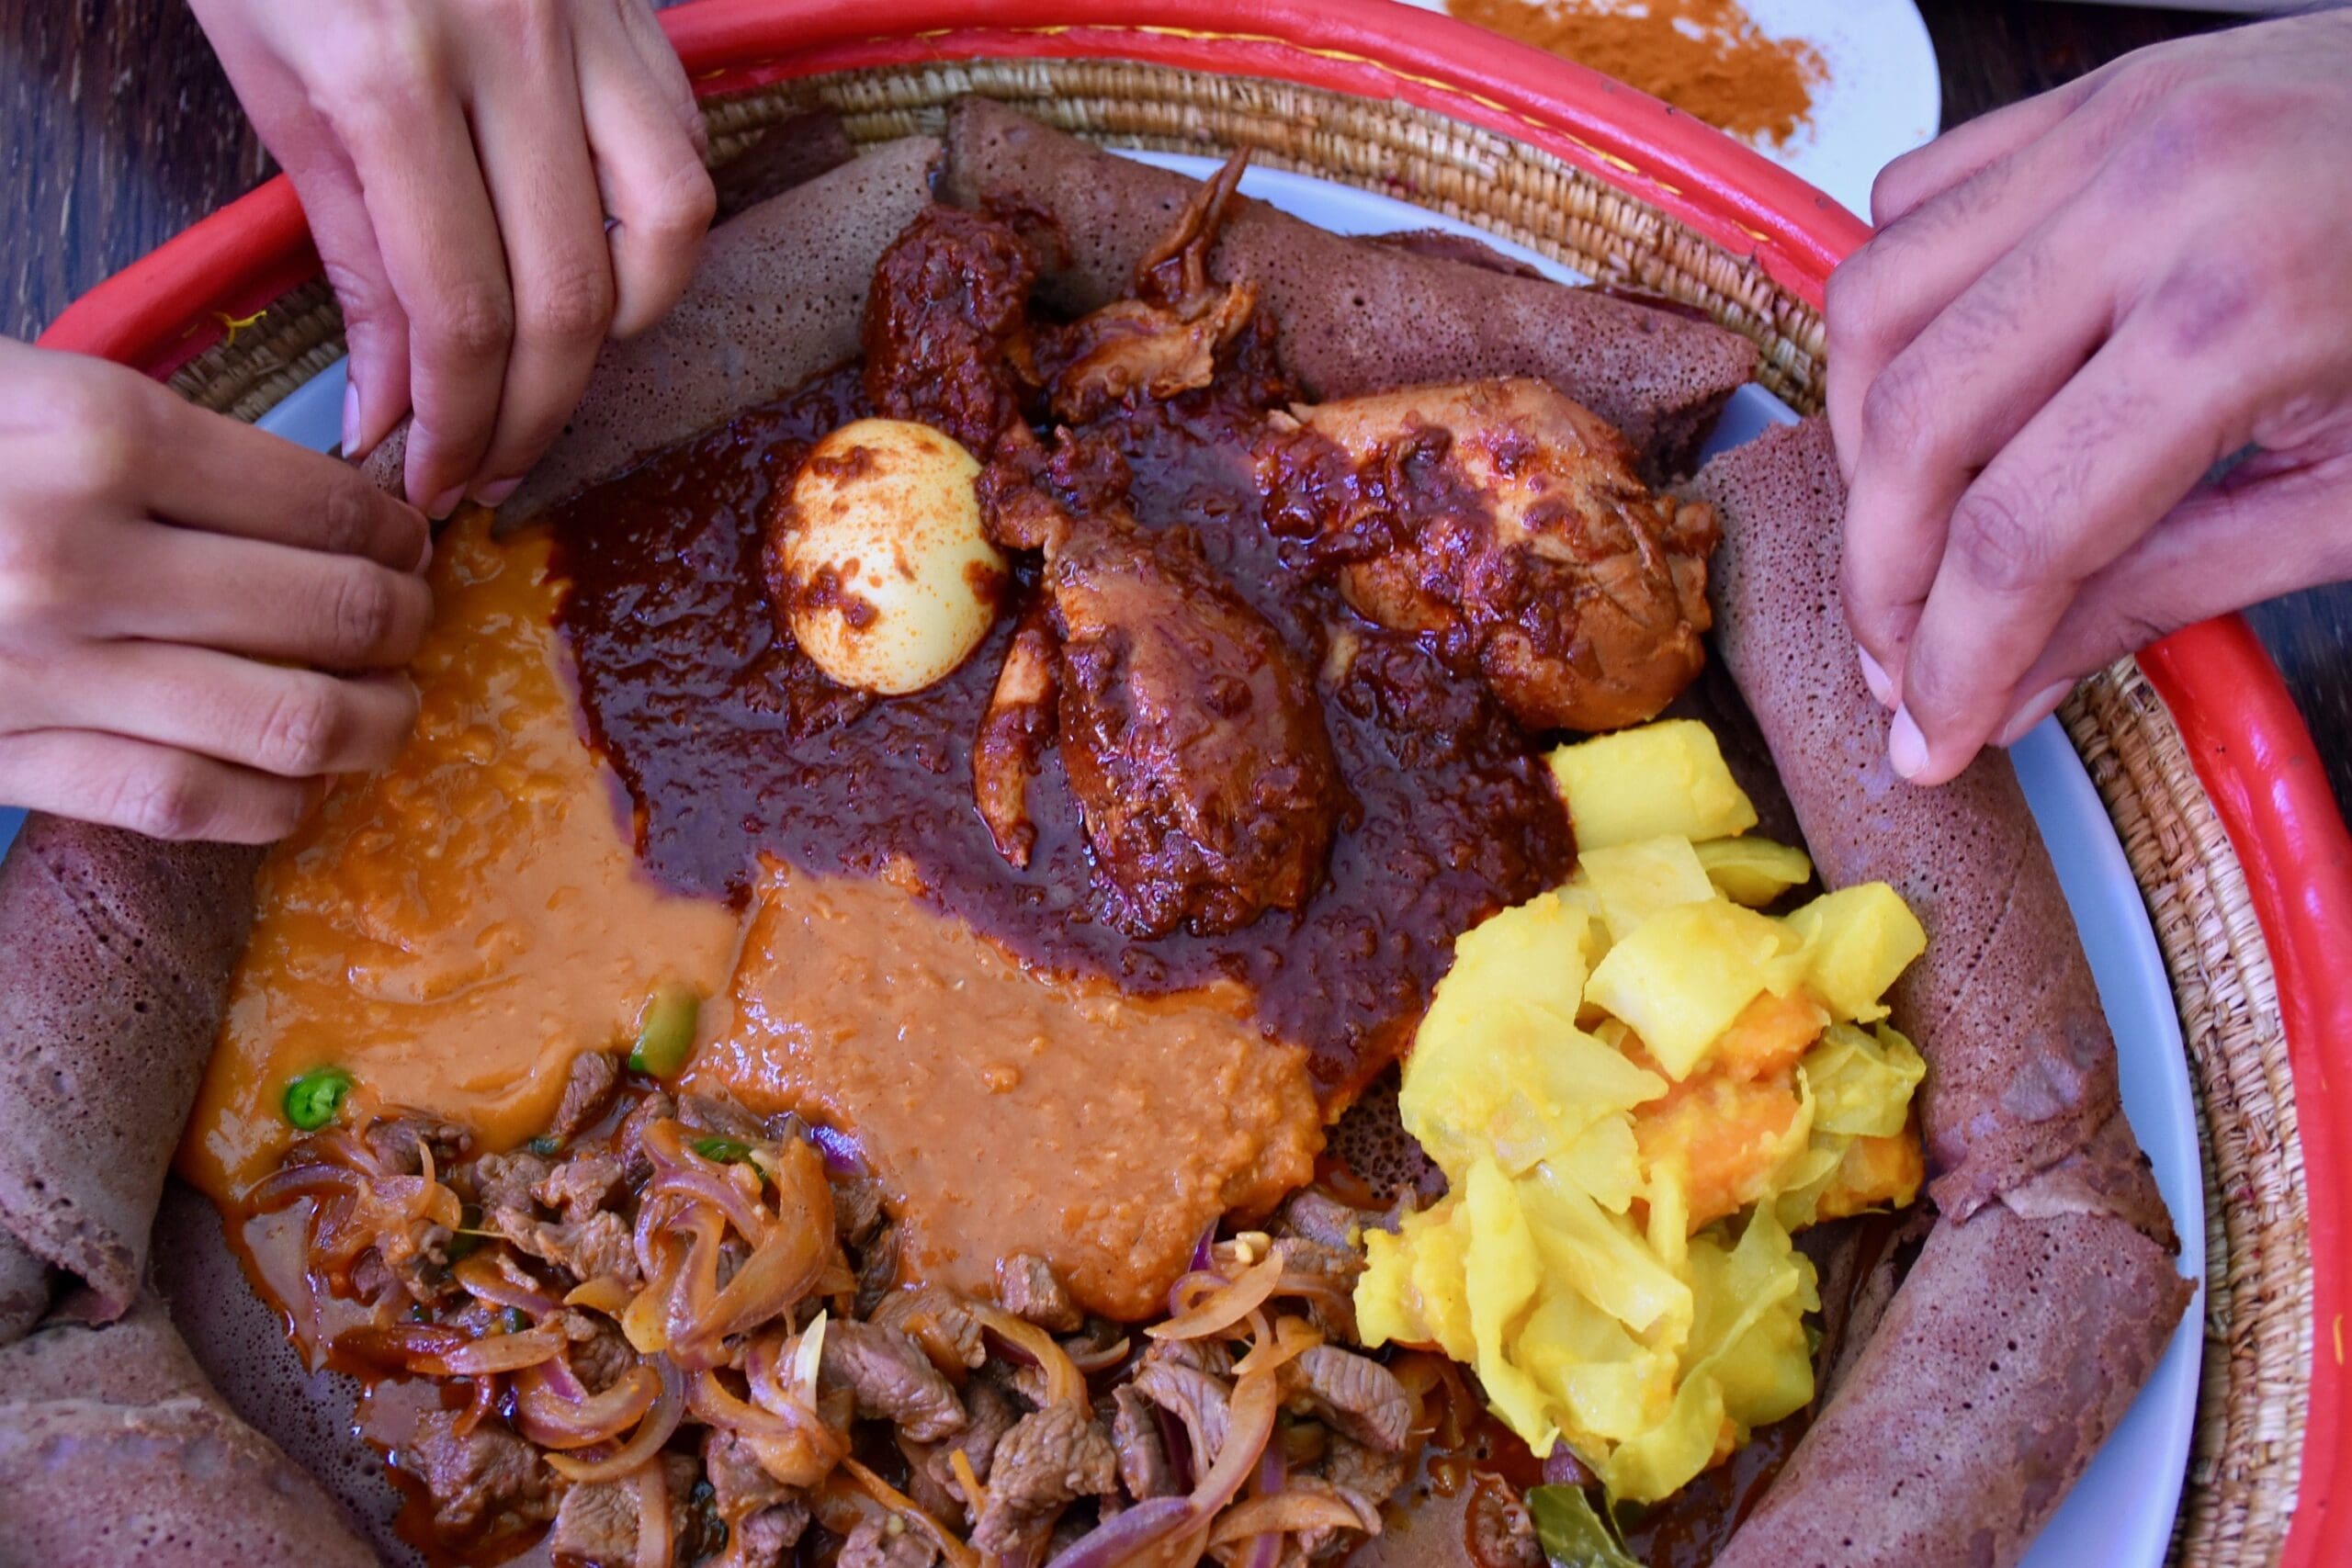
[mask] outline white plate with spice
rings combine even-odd
[[[1420,8],[1454,15],[1568,57],[1660,96],[1726,130],[1867,220],[1871,183],[1887,162],[1935,137],[1941,118],[1939,68],[1929,34],[1912,0],[1406,0]]]

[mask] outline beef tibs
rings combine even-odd
[[[378,1382],[424,1385],[428,1397],[378,1398],[367,1429],[422,1494],[423,1546],[475,1562],[543,1544],[560,1568],[616,1568],[650,1562],[775,1568],[792,1562],[1041,1564],[1066,1548],[1117,1562],[1116,1542],[1189,1562],[1217,1529],[1264,1537],[1283,1562],[1333,1562],[1382,1529],[1381,1506],[1405,1484],[1431,1430],[1458,1431],[1476,1413],[1460,1381],[1427,1356],[1404,1356],[1408,1380],[1329,1326],[1362,1259],[1352,1238],[1383,1218],[1312,1191],[1293,1203],[1328,1239],[1249,1232],[1217,1240],[1173,1292],[1168,1319],[1137,1329],[1085,1316],[1050,1264],[1031,1256],[1003,1258],[993,1300],[895,1280],[894,1230],[871,1177],[788,1114],[762,1122],[728,1099],[668,1090],[613,1060],[598,1118],[513,1152],[474,1152],[461,1130],[346,1104],[341,1120],[297,1143],[257,1201],[284,1210],[305,1204],[311,1320],[346,1325],[328,1348],[336,1361]],[[891,1259],[890,1283],[860,1292],[876,1257]],[[386,1427],[390,1410],[415,1411],[404,1431]]]

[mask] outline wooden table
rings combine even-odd
[[[251,133],[182,0],[0,0],[0,211],[14,215],[0,231],[0,332],[30,337],[79,293],[266,176],[272,165]],[[2012,0],[1919,0],[1942,62],[1946,125],[2064,82],[2134,48],[2219,25],[2227,18],[2190,12]],[[2256,609],[2252,617],[2311,723],[2340,803],[2352,803],[2352,586],[2305,592]]]

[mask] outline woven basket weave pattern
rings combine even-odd
[[[2205,1364],[2197,1431],[2174,1543],[2175,1561],[2212,1568],[2268,1563],[2277,1560],[2293,1510],[2311,1362],[2312,1293],[2300,1138],[2275,982],[2237,860],[2162,703],[2129,660],[2085,682],[2060,714],[2113,818],[2150,911],[2180,1010],[2201,1122],[2209,1250]],[[940,129],[945,104],[969,92],[999,98],[1046,122],[1108,145],[1221,155],[1246,145],[1256,162],[1361,186],[1468,221],[1594,277],[1693,303],[1758,344],[1760,382],[1802,412],[1819,412],[1825,343],[1819,314],[1770,281],[1760,268],[1578,169],[1499,135],[1414,107],[1256,78],[1211,76],[1130,62],[997,60],[911,66],[803,79],[705,105],[714,162],[724,161],[775,122],[811,107],[840,111],[858,144]],[[323,283],[299,288],[176,373],[172,384],[196,401],[250,421],[343,353],[341,318]]]

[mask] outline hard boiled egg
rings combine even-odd
[[[793,636],[820,669],[840,683],[888,696],[914,692],[941,680],[959,666],[988,635],[1008,581],[1006,563],[985,535],[975,486],[980,466],[959,443],[922,424],[866,418],[830,433],[810,450],[795,476],[768,560],[771,592]]]

